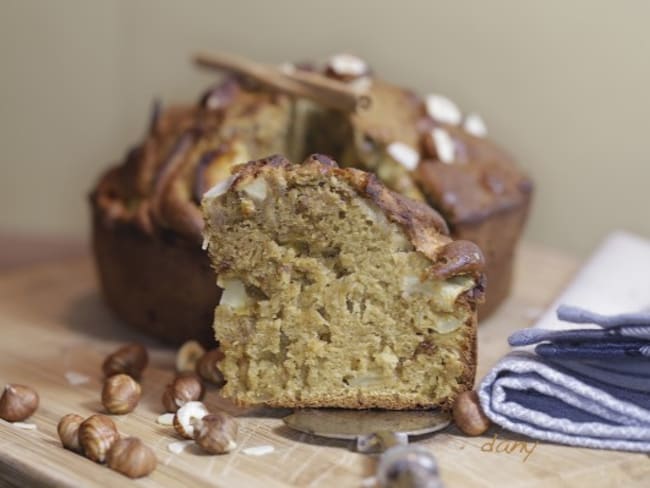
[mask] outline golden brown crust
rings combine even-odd
[[[448,237],[449,231],[445,221],[433,208],[421,202],[412,200],[390,190],[380,182],[375,175],[352,168],[341,168],[328,156],[317,154],[309,156],[301,165],[294,165],[283,156],[276,155],[256,161],[252,161],[237,168],[230,188],[236,188],[240,182],[250,180],[265,172],[281,169],[285,171],[298,170],[304,172],[313,171],[326,175],[332,175],[345,181],[361,196],[369,200],[382,210],[388,219],[398,224],[405,232],[416,250],[420,252],[435,263],[431,269],[432,276],[443,280],[453,276],[469,274],[480,278],[484,269],[484,259],[481,251],[474,243],[467,241],[453,241]]]
[[[234,171],[231,182],[225,192],[238,192],[247,187],[253,179],[266,177],[274,181],[292,181],[292,172],[299,173],[301,177],[311,174],[327,177],[331,176],[346,182],[359,196],[372,202],[388,219],[401,227],[414,248],[428,258],[432,263],[428,273],[437,279],[444,280],[458,276],[472,276],[475,280],[475,286],[460,296],[457,301],[459,307],[468,308],[471,312],[463,327],[465,331],[465,339],[459,353],[464,369],[458,380],[458,387],[447,396],[431,404],[392,393],[380,393],[353,391],[349,393],[334,392],[325,394],[312,393],[299,400],[288,394],[278,396],[264,402],[267,406],[289,408],[330,407],[357,409],[380,408],[395,410],[430,408],[434,406],[450,410],[456,397],[460,392],[472,389],[475,382],[477,349],[477,304],[483,299],[484,285],[484,260],[480,249],[473,243],[466,241],[454,241],[449,237],[446,225],[437,212],[425,204],[410,200],[388,189],[373,175],[351,168],[341,168],[328,156],[314,154],[300,164],[294,164],[284,157],[277,155],[243,164]],[[210,201],[214,196],[207,194],[204,203],[204,217],[210,229],[210,223],[219,221],[219,214],[209,214]],[[232,399],[240,406],[250,406],[254,404],[234,395]],[[225,193],[220,193],[217,198],[226,198]],[[228,344],[225,340],[223,344],[227,351]]]
[[[96,221],[110,230],[126,225],[139,235],[147,236],[152,250],[168,244],[159,237],[163,235],[186,241],[193,250],[198,244],[203,222],[198,209],[201,195],[208,187],[226,177],[232,164],[278,151],[276,143],[290,137],[295,128],[296,107],[287,96],[266,91],[242,79],[232,76],[208,90],[197,104],[162,108],[159,102],[154,103],[142,142],[128,152],[121,165],[108,171],[97,184],[91,198]],[[485,139],[472,136],[459,127],[445,126],[459,148],[458,162],[451,165],[439,163],[426,135],[436,123],[424,116],[423,101],[407,90],[368,76],[370,92],[375,101],[370,110],[356,114],[337,114],[339,123],[326,131],[312,131],[322,135],[328,148],[344,149],[347,131],[354,131],[354,144],[362,146],[368,142],[375,152],[394,142],[401,142],[418,150],[423,160],[415,171],[409,171],[394,162],[391,173],[396,189],[415,198],[426,199],[445,219],[413,204],[405,210],[399,196],[377,193],[373,179],[359,181],[370,200],[393,210],[391,219],[402,224],[422,252],[429,255],[438,243],[423,229],[432,225],[442,234],[447,225],[453,238],[474,241],[484,251],[490,283],[487,303],[480,312],[484,317],[508,294],[514,249],[526,217],[533,186],[506,152]],[[441,274],[474,264],[451,260],[434,272]],[[360,168],[376,170],[360,159],[353,157]],[[196,267],[202,266],[197,257]]]

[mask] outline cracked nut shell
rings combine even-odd
[[[184,343],[179,349],[176,356],[176,369],[178,373],[187,372],[193,372],[196,370],[196,366],[200,358],[205,354],[205,350],[201,344],[193,340],[191,340]]]
[[[208,453],[215,454],[222,454],[230,452],[238,446],[236,442],[238,431],[238,423],[235,418],[223,412],[206,415],[201,419],[194,422],[194,438],[197,444]]]
[[[191,401],[179,408],[174,417],[173,424],[175,429],[179,435],[186,439],[193,439],[194,437],[195,423],[210,413],[202,402],[196,401]]]

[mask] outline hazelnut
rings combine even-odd
[[[225,384],[224,376],[218,368],[218,362],[225,358],[223,353],[219,348],[213,349],[207,352],[202,356],[197,365],[197,372],[202,379],[215,385],[220,388]]]
[[[115,441],[119,439],[119,434],[113,421],[108,416],[98,414],[90,417],[81,423],[79,427],[79,443],[86,457],[96,462],[101,463],[105,462],[107,452]]]
[[[174,427],[178,434],[187,439],[194,439],[194,426],[195,422],[201,419],[210,413],[202,402],[196,401],[191,401],[179,408],[174,417]]]
[[[326,75],[332,78],[347,82],[366,76],[370,75],[370,69],[367,63],[363,59],[350,54],[342,53],[331,56],[327,63],[326,70]]]
[[[135,343],[131,343],[120,348],[108,356],[105,360],[102,367],[105,376],[108,377],[118,374],[127,374],[134,378],[139,379],[143,371],[146,367],[148,363],[148,354],[146,349],[141,344]]]
[[[112,469],[130,478],[138,478],[146,476],[153,472],[157,464],[157,459],[152,449],[144,444],[139,438],[129,437],[115,441],[106,456],[107,466]]]
[[[39,397],[35,390],[28,386],[16,384],[7,384],[0,398],[0,418],[9,422],[18,422],[23,421],[32,415],[38,407],[39,403]]]
[[[455,140],[446,129],[439,127],[434,127],[424,135],[423,144],[425,151],[430,157],[434,158],[443,163],[451,164],[462,159],[458,157]]]
[[[176,368],[177,372],[194,372],[198,361],[205,353],[205,349],[196,341],[192,340],[184,343],[177,352],[176,359]]]
[[[79,443],[79,428],[84,419],[84,418],[76,414],[68,414],[61,418],[58,424],[57,429],[63,447],[75,452],[81,452],[81,447]]]
[[[197,444],[207,452],[213,454],[220,454],[227,453],[235,449],[237,445],[236,441],[238,430],[238,424],[235,418],[223,412],[206,415],[202,419],[194,421],[194,438]]]
[[[491,423],[483,411],[479,402],[477,393],[474,391],[465,391],[458,395],[453,406],[453,419],[459,429],[468,436],[477,436],[486,432]]]
[[[381,487],[403,487],[442,488],[443,484],[440,478],[438,465],[436,459],[428,449],[418,445],[402,445],[398,444],[385,451],[380,457],[376,472],[377,485]]]
[[[205,392],[204,386],[198,375],[194,373],[183,373],[174,378],[172,382],[168,384],[163,394],[162,401],[164,407],[167,412],[175,412],[182,406],[191,401],[202,400]]]
[[[141,396],[141,387],[133,378],[125,374],[117,374],[106,379],[102,391],[102,403],[108,412],[114,414],[125,414],[134,410],[138,403]]]

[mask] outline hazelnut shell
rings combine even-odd
[[[9,422],[18,422],[23,421],[30,417],[37,409],[39,405],[39,397],[35,390],[28,386],[17,384],[7,384],[0,398],[0,418]]]
[[[107,452],[115,441],[119,439],[119,434],[114,423],[108,416],[98,414],[90,417],[79,425],[79,443],[85,456],[93,461],[100,463],[105,462]]]
[[[157,463],[156,457],[152,449],[144,444],[141,440],[133,437],[119,439],[113,443],[106,456],[107,467],[133,479],[143,477],[148,475],[155,470]]]
[[[125,374],[117,374],[106,379],[102,391],[102,403],[108,412],[112,414],[125,414],[134,410],[138,403],[141,397],[141,387],[133,378]]]

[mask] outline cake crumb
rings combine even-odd
[[[169,451],[175,454],[181,454],[185,449],[188,446],[194,442],[193,440],[188,440],[184,441],[181,441],[173,442],[167,445]]]
[[[90,379],[89,377],[81,373],[74,371],[67,371],[64,375],[67,382],[71,385],[76,386],[81,385],[87,383]]]
[[[373,476],[371,476],[361,480],[361,487],[364,488],[375,488],[377,485],[377,478]]]
[[[174,415],[173,413],[167,413],[160,415],[156,420],[157,423],[161,425],[169,426],[173,425]]]
[[[255,446],[243,449],[242,453],[246,455],[257,456],[261,456],[266,455],[271,453],[275,450],[273,446],[269,445],[262,445],[258,446]]]

